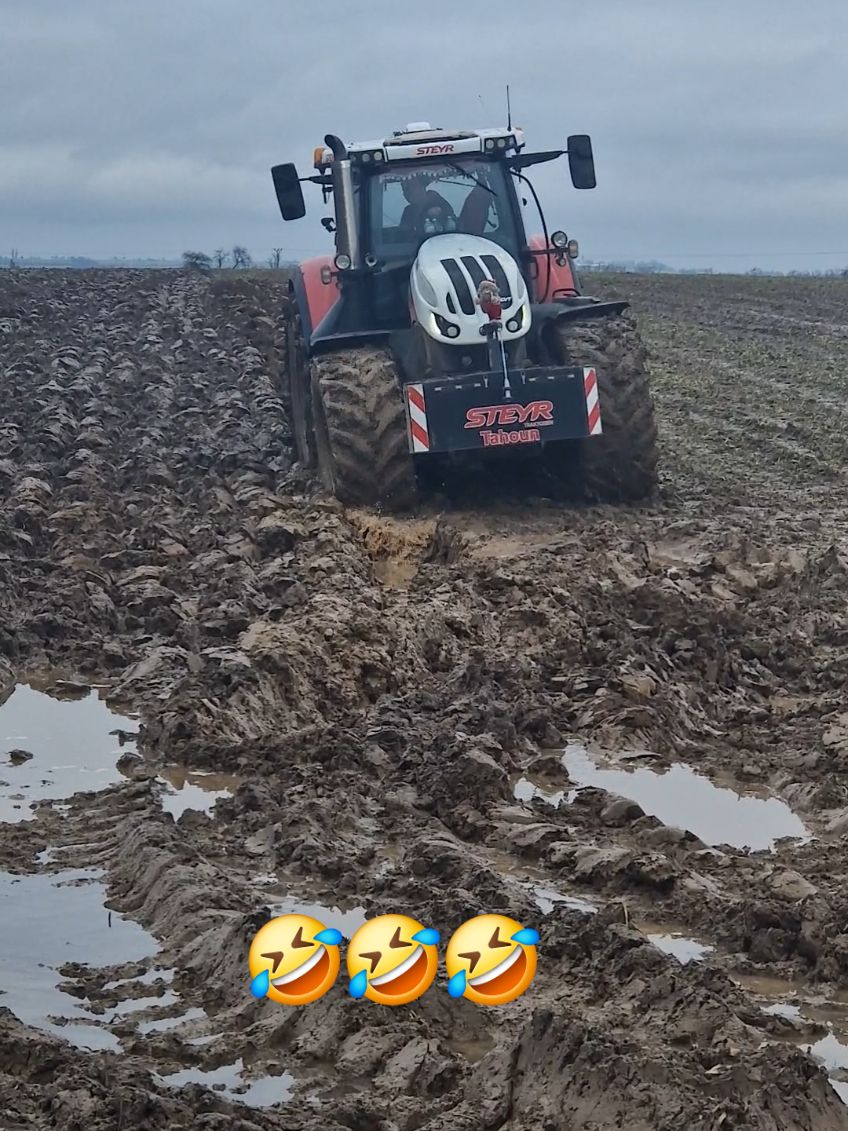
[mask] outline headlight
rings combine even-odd
[[[493,150],[495,147],[495,140],[490,138],[485,141],[485,149],[489,151]]]
[[[511,333],[516,333],[522,328],[524,319],[524,309],[522,305],[515,314],[506,324],[506,329]]]
[[[382,150],[378,150],[373,152],[373,158],[375,162],[380,162],[384,159],[384,155]]]
[[[452,323],[445,319],[439,314],[435,314],[435,318],[438,328],[443,335],[449,338],[457,338],[460,334],[460,327]]]
[[[345,254],[340,254],[335,257],[334,263],[338,271],[345,271],[350,269],[352,261],[349,255]]]
[[[579,257],[579,245],[577,239],[572,239],[568,241],[567,248],[568,254],[571,259],[575,259]]]
[[[496,143],[498,148],[502,149],[506,149],[507,142],[505,138],[499,138]]]
[[[560,230],[558,230],[553,232],[550,238],[553,246],[558,249],[565,249],[568,244],[568,238],[566,233]]]

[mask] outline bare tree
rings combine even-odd
[[[205,253],[196,251],[185,251],[182,256],[184,269],[190,271],[196,271],[205,273],[210,271],[212,266],[212,261],[209,255]]]
[[[242,246],[237,245],[233,247],[231,254],[233,269],[241,269],[250,267],[252,262],[251,256],[246,248]]]
[[[16,268],[19,256],[18,248],[12,248],[9,258],[9,268],[12,269]]]
[[[281,265],[281,260],[283,249],[281,248],[274,248],[268,262],[270,268],[278,271]]]
[[[222,248],[214,250],[213,257],[213,261],[217,269],[221,270],[229,257],[228,252]]]

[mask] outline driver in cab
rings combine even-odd
[[[437,192],[427,187],[430,180],[426,175],[419,174],[402,181],[402,189],[404,196],[408,203],[403,212],[401,220],[401,227],[414,231],[421,236],[457,231],[457,218],[449,202]]]

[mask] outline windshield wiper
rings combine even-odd
[[[457,172],[462,176],[470,179],[478,186],[484,189],[492,195],[497,196],[496,192],[488,185],[457,163],[448,160],[444,163],[452,169]]]

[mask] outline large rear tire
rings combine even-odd
[[[325,487],[344,503],[380,507],[393,511],[409,510],[417,501],[417,484],[413,459],[408,447],[406,417],[399,374],[391,352],[375,347],[360,347],[313,358],[311,387],[318,469]]]
[[[580,321],[565,319],[557,321],[551,329],[552,345],[560,363],[594,367],[597,375],[603,433],[579,442],[579,476],[583,494],[595,502],[631,502],[651,497],[657,487],[657,431],[646,363],[647,353],[632,317],[623,314]],[[569,465],[567,453],[563,452],[564,464]],[[574,474],[570,465],[569,476]]]
[[[302,324],[296,300],[293,295],[287,304],[284,317],[286,332],[286,372],[287,408],[297,457],[303,468],[313,470],[317,463],[310,385],[310,373]]]

